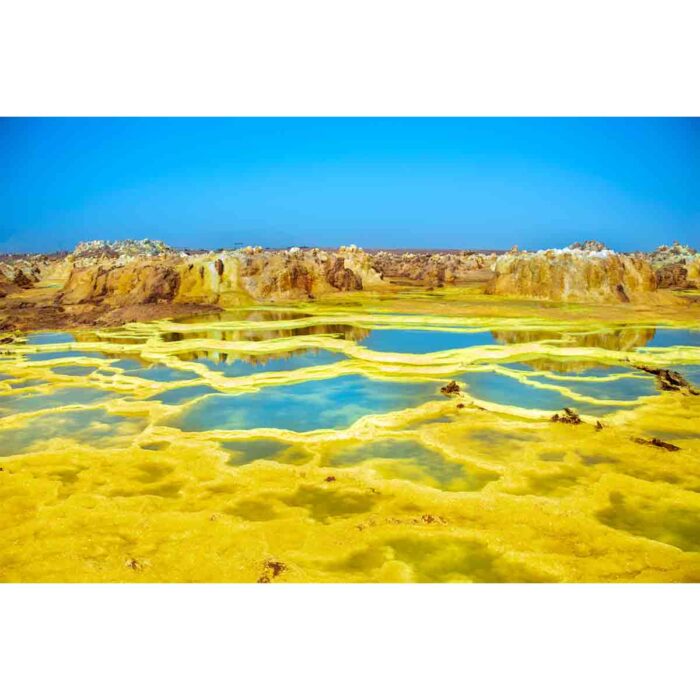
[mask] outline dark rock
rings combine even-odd
[[[287,570],[287,566],[282,562],[268,559],[264,563],[264,571],[257,581],[259,583],[270,583],[272,579],[277,577],[282,573]]]
[[[19,270],[15,275],[14,280],[14,284],[21,288],[30,288],[33,286],[33,282],[28,278],[22,270]]]
[[[564,408],[562,416],[556,413],[552,416],[550,420],[555,423],[558,422],[568,424],[577,425],[583,423],[578,413],[573,409],[568,408]]]
[[[455,382],[457,381],[451,380],[447,385],[442,387],[440,390],[443,394],[448,395],[456,394],[460,393],[460,386]]]
[[[631,438],[636,443],[644,445],[652,446],[664,449],[668,451],[678,451],[682,448],[667,442],[661,440],[657,438],[648,439],[640,438]]]
[[[663,391],[683,391],[695,395],[700,395],[700,392],[691,384],[677,371],[661,368],[656,368],[640,365],[635,365],[635,368],[656,376],[659,389]]]
[[[277,577],[287,569],[287,566],[282,562],[271,560],[266,561],[266,566],[272,573],[273,577]]]

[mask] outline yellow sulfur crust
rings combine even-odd
[[[74,332],[75,340],[34,345],[17,338],[0,348],[0,511],[0,581],[276,582],[509,581],[700,582],[700,397],[687,391],[653,392],[634,398],[612,398],[597,392],[628,376],[653,388],[655,379],[636,366],[690,368],[700,365],[700,348],[691,345],[647,346],[656,328],[700,330],[694,305],[631,307],[539,303],[485,296],[467,288],[449,288],[432,293],[421,290],[349,293],[283,307],[252,307],[250,320],[203,318],[189,322],[159,321],[104,330]],[[386,413],[364,415],[346,427],[295,432],[278,426],[186,432],[177,421],[205,399],[197,395],[179,404],[160,400],[165,390],[206,388],[243,397],[312,381],[349,377],[434,387],[429,401]],[[422,354],[373,350],[360,343],[372,330],[492,331],[494,342]],[[551,421],[552,411],[483,398],[470,391],[470,379],[487,374],[580,406],[581,425]],[[308,350],[338,352],[338,362],[231,376],[200,359],[265,363],[269,358],[292,358]],[[127,359],[172,370],[173,379],[142,377],[115,364]],[[606,374],[574,373],[564,381],[558,367],[610,369]],[[445,398],[438,387],[459,376],[461,394]],[[680,448],[676,452],[634,440],[656,438]],[[62,368],[84,368],[84,373],[57,373]]]

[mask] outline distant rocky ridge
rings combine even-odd
[[[158,240],[146,240],[92,241],[79,244],[72,252],[52,255],[0,256],[0,326],[14,323],[13,318],[25,318],[25,325],[39,324],[42,313],[47,325],[96,323],[117,325],[127,321],[194,313],[199,309],[255,303],[307,300],[339,292],[388,289],[390,284],[417,285],[427,288],[469,284],[488,294],[547,300],[606,303],[676,303],[679,299],[665,289],[685,290],[696,287],[700,278],[700,254],[686,245],[661,246],[651,254],[620,254],[598,241],[584,241],[559,250],[521,251],[515,246],[507,253],[463,251],[365,251],[353,245],[334,250],[314,248],[267,249],[252,247],[209,252],[177,250]]]
[[[457,284],[472,281],[483,281],[493,276],[492,268],[497,258],[496,254],[483,254],[466,251],[457,253],[399,253],[379,251],[372,256],[372,265],[383,277],[417,282],[430,287],[439,287],[445,284]]]
[[[97,240],[82,242],[78,244],[71,254],[74,259],[89,258],[118,258],[124,256],[136,257],[141,256],[150,256],[175,254],[176,250],[163,242],[158,240],[144,239],[138,240],[132,239],[114,240],[116,241]]]

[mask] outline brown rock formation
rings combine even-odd
[[[700,255],[694,248],[675,242],[672,246],[661,245],[653,252],[647,256],[655,272],[658,289],[692,289],[700,286]]]
[[[336,257],[331,264],[330,260],[327,264],[326,281],[333,287],[340,290],[362,290],[363,286],[361,277],[351,269],[345,267],[344,261],[344,257]]]
[[[671,263],[655,270],[656,283],[659,289],[685,289],[688,285],[688,271],[686,265],[679,263]]]

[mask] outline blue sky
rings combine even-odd
[[[160,118],[98,119],[62,118],[58,119],[0,119],[0,252],[40,252],[72,247],[80,240],[99,238],[158,238],[177,246],[217,248],[243,243],[270,246],[356,244],[369,247],[528,248],[562,246],[579,239],[596,238],[619,250],[647,249],[677,239],[697,246],[700,242],[700,119],[577,119],[299,118],[221,119]]]

